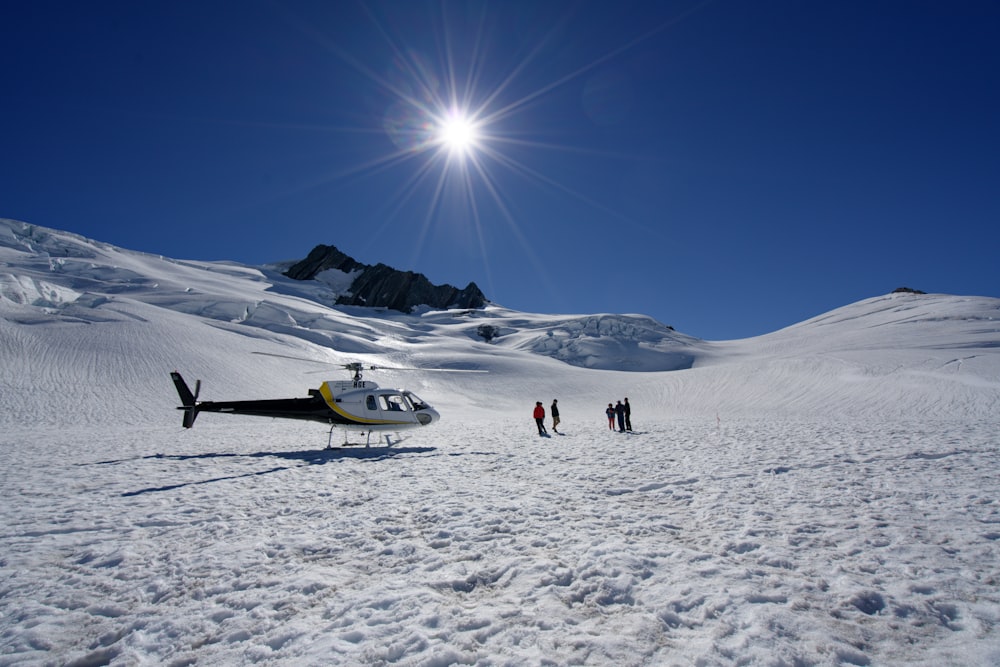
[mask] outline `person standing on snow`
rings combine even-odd
[[[558,433],[557,427],[561,420],[560,419],[559,413],[557,405],[557,399],[553,399],[551,407],[551,414],[553,421],[553,432]]]
[[[615,411],[613,406],[610,402],[605,412],[608,419],[609,427],[610,430],[614,431]]]
[[[625,432],[625,410],[624,406],[619,399],[614,409],[616,415],[618,420],[619,428],[619,432]]]
[[[629,403],[629,399],[626,397],[624,400],[624,407],[625,429],[628,431],[632,431],[632,427],[630,419],[631,412],[631,408]]]
[[[545,413],[544,407],[540,401],[538,401],[535,406],[533,415],[537,426],[539,435],[548,435],[544,425]]]

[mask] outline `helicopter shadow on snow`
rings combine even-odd
[[[176,460],[207,459],[226,457],[235,458],[261,458],[272,457],[321,465],[327,463],[345,459],[368,460],[385,460],[404,454],[417,454],[435,451],[436,447],[407,447],[387,446],[355,447],[336,447],[318,450],[314,449],[295,451],[254,452],[250,453],[209,453],[186,455],[167,455],[159,454],[146,458],[160,458]]]
[[[181,454],[176,455],[158,454],[140,457],[144,460],[171,460],[176,461],[226,459],[263,459],[271,457],[313,465],[321,465],[346,460],[373,462],[388,460],[406,454],[423,454],[436,451],[436,447],[375,447],[357,448],[344,447],[331,449],[315,450],[241,453],[209,453],[185,455]],[[174,490],[186,487],[271,474],[300,467],[296,465],[285,465],[237,474],[147,488],[121,493],[123,497],[139,496],[151,493]],[[112,464],[125,462],[121,460],[101,461],[96,464]]]

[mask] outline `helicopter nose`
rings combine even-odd
[[[437,421],[440,416],[438,412],[432,408],[428,407],[417,412],[416,416],[421,425],[427,426]]]

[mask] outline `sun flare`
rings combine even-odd
[[[481,140],[481,135],[477,123],[462,111],[453,110],[443,118],[438,129],[438,139],[442,146],[448,150],[453,156],[466,156],[473,152]]]

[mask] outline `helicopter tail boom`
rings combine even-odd
[[[184,428],[191,428],[193,425],[199,411],[197,404],[197,395],[200,388],[200,380],[196,385],[196,392],[192,392],[183,378],[176,370],[170,374],[182,403],[182,405],[177,409],[184,410],[183,421],[182,423]]]

